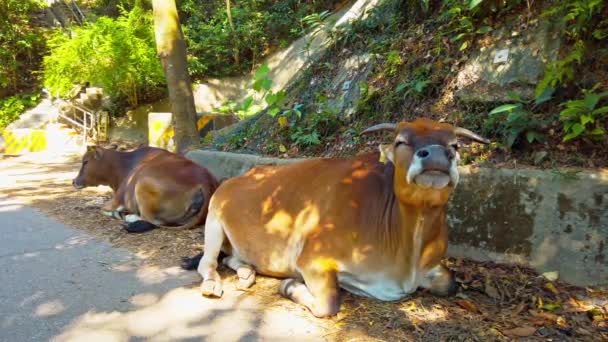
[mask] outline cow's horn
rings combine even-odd
[[[365,134],[378,131],[385,130],[390,131],[394,131],[397,125],[393,123],[382,123],[370,127],[361,132],[361,134]]]
[[[470,139],[481,143],[488,144],[490,143],[490,141],[467,129],[460,127],[456,127],[454,130],[455,135],[465,137]]]

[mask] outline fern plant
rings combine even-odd
[[[566,108],[560,112],[560,120],[564,125],[563,127],[565,135],[562,141],[567,141],[581,137],[588,137],[592,139],[598,139],[605,136],[606,131],[603,126],[608,120],[608,105],[598,107],[604,98],[608,98],[608,91],[597,93],[596,92],[600,85],[599,84],[589,90],[583,90],[584,97],[581,99],[568,101],[559,105]]]
[[[496,107],[489,114],[489,120],[485,123],[492,127],[496,127],[497,132],[505,137],[503,141],[508,148],[512,148],[518,139],[525,136],[525,139],[530,143],[544,141],[544,136],[541,132],[541,128],[544,123],[544,121],[540,114],[534,113],[535,108],[551,99],[552,92],[546,92],[536,99],[535,102],[523,100],[519,94],[509,91],[508,96],[514,102]]]

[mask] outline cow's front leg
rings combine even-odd
[[[252,266],[244,262],[236,256],[232,255],[224,258],[222,262],[227,266],[236,271],[239,279],[236,286],[237,289],[242,290],[248,289],[250,287],[255,283],[256,276],[256,272]]]
[[[430,290],[432,294],[442,296],[450,296],[456,294],[458,289],[458,285],[454,278],[453,272],[451,271],[445,266],[441,264],[439,264],[432,268],[425,274],[425,278],[423,282],[422,287],[426,288]]]
[[[107,216],[115,218],[121,220],[125,220],[126,214],[127,216],[127,212],[126,208],[118,203],[113,199],[105,203],[101,209],[103,214]]]
[[[297,303],[305,306],[311,311],[314,316],[321,318],[333,316],[337,314],[340,307],[339,290],[336,271],[332,269],[326,269],[315,267],[309,268],[302,271],[304,283],[292,278],[284,280],[281,284],[279,291],[281,295],[288,298]]]

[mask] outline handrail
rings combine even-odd
[[[89,111],[83,108],[72,103],[59,98],[59,102],[66,105],[79,111],[83,114],[82,118],[82,122],[78,122],[78,121],[63,114],[59,110],[58,115],[70,123],[82,129],[83,137],[83,142],[86,146],[87,140],[87,132],[93,132],[93,138],[96,134],[95,127],[96,118],[96,114]],[[89,119],[90,125],[87,125],[87,119]]]

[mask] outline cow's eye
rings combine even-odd
[[[401,145],[410,145],[406,142],[408,141],[402,140],[397,140],[395,143],[395,147],[397,147]]]

